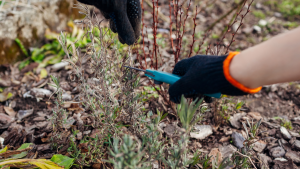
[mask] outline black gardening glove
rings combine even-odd
[[[79,2],[84,3],[89,5],[93,5],[99,9],[101,11],[105,18],[110,20],[110,27],[113,32],[118,33],[119,39],[121,43],[131,45],[135,43],[138,39],[140,35],[141,23],[141,11],[140,0],[78,0]]]
[[[203,94],[209,94],[220,93],[228,95],[235,95],[235,96],[258,92],[262,88],[252,89],[248,89],[241,84],[234,80],[229,74],[229,65],[232,58],[239,53],[235,52],[231,52],[229,55],[219,56],[215,56],[199,55],[186,59],[182,60],[176,64],[172,73],[183,77],[171,86],[169,90],[170,100],[175,103],[179,103],[182,95],[183,95],[187,98],[194,98],[202,95]]]

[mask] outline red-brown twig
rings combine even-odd
[[[196,7],[196,13],[193,19],[194,23],[194,28],[192,36],[193,37],[191,46],[190,47],[190,52],[188,57],[190,58],[193,52],[193,48],[195,41],[195,30],[197,25],[196,22],[196,17],[198,13],[197,9],[197,5]]]

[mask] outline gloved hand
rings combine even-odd
[[[194,98],[200,95],[205,94],[222,93],[223,94],[236,96],[241,95],[245,95],[251,93],[255,93],[261,90],[261,87],[254,89],[250,89],[241,84],[231,77],[229,71],[229,66],[232,59],[239,52],[232,52],[228,55],[220,56],[215,56],[199,55],[186,59],[182,60],[176,64],[172,73],[183,77],[171,86],[169,90],[170,100],[175,103],[179,103],[182,95],[183,95],[187,98]]]
[[[110,20],[110,27],[113,32],[118,34],[119,39],[121,43],[131,45],[135,43],[138,39],[140,35],[141,23],[141,11],[140,0],[78,0],[79,2],[90,5],[94,5],[96,7],[101,11],[105,18]]]

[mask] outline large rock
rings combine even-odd
[[[4,5],[1,11],[0,20],[0,60],[0,64],[7,64],[15,62],[25,57],[25,55],[22,51],[19,46],[16,42],[16,38],[20,39],[25,48],[33,47],[38,45],[38,43],[44,39],[46,28],[55,31],[60,31],[65,29],[70,18],[79,18],[78,8],[73,8],[77,0],[31,0],[29,5],[19,5],[17,9],[14,2],[8,3]]]

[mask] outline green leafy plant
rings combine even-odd
[[[201,103],[202,103],[203,99],[203,98],[199,100],[197,99],[194,101],[189,105],[187,101],[188,100],[183,97],[185,96],[182,96],[181,99],[181,103],[177,106],[178,114],[180,120],[183,127],[186,131],[190,131],[193,126],[199,121],[201,117],[199,116],[197,116],[195,117],[196,112]]]

